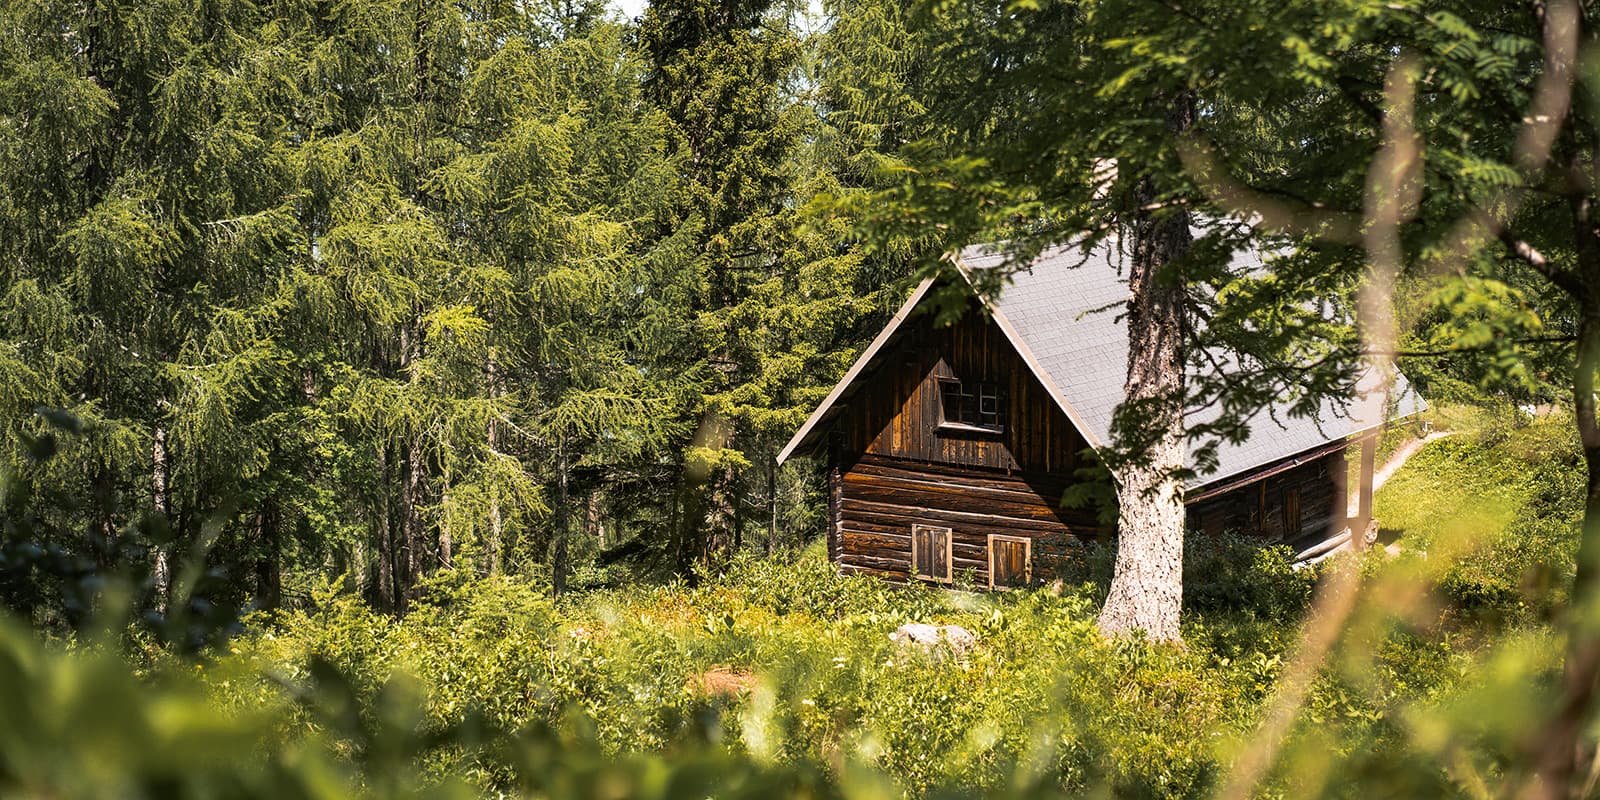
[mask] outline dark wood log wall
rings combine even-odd
[[[912,578],[912,527],[918,524],[948,527],[952,530],[952,563],[958,581],[965,575],[982,587],[989,583],[988,535],[997,534],[1030,538],[1036,579],[1055,574],[1051,563],[1075,556],[1099,531],[1091,514],[1062,510],[1060,496],[1072,479],[1087,444],[998,327],[974,303],[954,326],[935,327],[927,317],[910,321],[899,340],[874,371],[861,377],[862,385],[841,417],[834,464],[841,466],[832,496],[835,506],[832,530],[838,543],[834,559],[845,570],[865,572],[900,581]],[[942,430],[941,378],[996,385],[1002,393],[1003,432]]]
[[[870,573],[901,582],[912,577],[911,530],[917,524],[947,527],[952,531],[952,563],[957,580],[968,574],[976,585],[986,586],[989,580],[988,535],[995,534],[1033,538],[1034,576],[1041,578],[1054,574],[1055,561],[1072,558],[1082,543],[1100,535],[1093,516],[1061,509],[1059,499],[1067,484],[1065,479],[1015,474],[998,470],[914,462],[868,454],[843,472],[837,522],[841,547],[836,560],[843,569]]]
[[[1229,530],[1259,537],[1268,543],[1284,542],[1289,543],[1335,533],[1345,527],[1347,510],[1344,485],[1347,472],[1346,451],[1339,449],[1219,495],[1192,503],[1188,510],[1189,526],[1211,533]],[[1298,490],[1301,522],[1299,532],[1286,530],[1285,511],[1289,494]],[[1265,466],[1260,471],[1269,473],[1291,462],[1287,461]]]

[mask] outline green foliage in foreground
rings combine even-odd
[[[1226,538],[1200,540],[1189,550],[1187,650],[1103,640],[1093,626],[1096,584],[993,595],[897,588],[872,579],[838,576],[815,550],[792,560],[740,560],[725,578],[697,587],[642,587],[553,597],[530,581],[441,576],[411,613],[396,622],[329,588],[309,610],[251,621],[244,636],[197,663],[148,645],[132,670],[113,642],[50,646],[11,626],[0,632],[0,794],[65,796],[391,796],[684,797],[953,795],[1198,797],[1215,793],[1240,755],[1264,747],[1258,728],[1297,669],[1295,644],[1317,577],[1288,569],[1282,551],[1252,549]],[[1460,434],[1431,446],[1379,494],[1379,511],[1405,533],[1397,555],[1364,558],[1362,598],[1318,672],[1257,795],[1302,797],[1384,795],[1447,796],[1507,791],[1524,781],[1521,749],[1548,702],[1562,644],[1521,596],[1461,592],[1464,580],[1521,586],[1529,560],[1516,536],[1541,524],[1552,536],[1527,547],[1570,548],[1576,528],[1556,536],[1571,497],[1546,498],[1547,471],[1576,470],[1551,422]],[[970,652],[902,650],[887,635],[905,621],[961,625],[979,636]],[[1455,545],[1449,519],[1468,520],[1473,534]]]

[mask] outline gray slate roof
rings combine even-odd
[[[1095,447],[1109,443],[1112,414],[1122,399],[1128,351],[1125,323],[1120,319],[1128,294],[1126,266],[1114,243],[1106,242],[1087,254],[1071,245],[1046,250],[1026,268],[1013,273],[1011,282],[991,304],[998,322],[1013,329],[1018,344],[1082,429]],[[1351,402],[1346,410],[1327,400],[1317,418],[1289,417],[1285,408],[1264,411],[1249,420],[1250,438],[1240,445],[1221,444],[1218,470],[1193,482],[1192,486],[1211,484],[1376,427],[1384,418],[1373,394],[1372,402]],[[1397,375],[1396,402],[1388,418],[1399,418],[1422,411],[1427,406],[1402,375]],[[1005,261],[1005,254],[970,247],[959,255],[958,264],[969,270],[996,268]],[[1263,266],[1260,253],[1245,252],[1235,257],[1235,266],[1249,270]],[[1370,387],[1376,383],[1375,377],[1363,382]]]

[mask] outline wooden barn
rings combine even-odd
[[[1122,397],[1128,342],[1118,312],[1129,291],[1111,247],[1088,256],[1067,247],[1045,252],[992,301],[971,290],[968,312],[954,325],[936,327],[932,314],[917,313],[935,285],[931,279],[920,285],[778,456],[780,462],[801,455],[827,459],[830,497],[829,555],[840,568],[889,578],[949,583],[969,574],[980,587],[1007,588],[1047,579],[1087,541],[1108,535],[1092,511],[1067,510],[1060,501],[1089,452],[1108,442],[1112,413]],[[1221,446],[1218,469],[1187,487],[1189,526],[1202,532],[1237,531],[1314,553],[1366,530],[1370,518],[1374,444],[1383,422],[1354,420],[1330,404],[1317,419],[1261,414],[1247,443]],[[1004,256],[971,249],[956,260],[964,275],[999,266]],[[1423,403],[1401,378],[1391,419],[1420,411]],[[1350,515],[1347,487],[1352,448],[1359,450],[1358,511]]]

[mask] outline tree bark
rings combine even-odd
[[[567,578],[568,530],[570,523],[568,472],[567,456],[564,439],[558,444],[557,463],[557,502],[555,513],[551,561],[552,591],[556,596],[565,592]]]
[[[1123,399],[1115,428],[1119,448],[1127,449],[1116,470],[1119,503],[1118,546],[1109,594],[1099,618],[1099,628],[1108,635],[1123,636],[1141,630],[1153,641],[1178,641],[1181,637],[1182,569],[1185,516],[1179,472],[1184,468],[1186,447],[1183,406],[1186,325],[1184,284],[1168,267],[1186,253],[1192,240],[1186,211],[1135,211],[1130,228],[1132,252],[1127,309],[1129,356]],[[1178,99],[1168,113],[1168,127],[1178,133],[1189,126],[1193,111],[1187,99]],[[1134,208],[1145,209],[1157,199],[1156,186],[1147,176],[1138,183]]]
[[[500,551],[503,524],[498,485],[490,485],[489,534],[485,543],[485,551],[488,575],[498,574],[501,569]],[[489,351],[486,366],[486,382],[489,398],[492,406],[500,396],[496,354],[492,346]],[[491,457],[495,458],[499,456],[498,411],[490,413],[487,423],[486,442]]]
[[[594,488],[589,491],[587,500],[584,530],[584,536],[595,541],[597,550],[603,550],[606,545],[605,526],[602,503],[602,496],[599,488]]]
[[[277,609],[281,602],[281,536],[280,517],[275,501],[269,498],[264,500],[257,512],[256,526],[263,550],[256,560],[256,608],[271,611]]]
[[[100,461],[96,466],[91,477],[91,488],[95,510],[95,521],[88,534],[90,550],[94,555],[96,564],[102,571],[109,570],[113,565],[111,545],[116,536],[116,512],[118,501],[115,478],[109,466]]]
[[[672,541],[677,572],[692,586],[696,581],[695,563],[703,561],[711,550],[712,532],[712,495],[716,490],[716,474],[720,469],[686,459],[678,478]],[[710,450],[719,450],[727,446],[733,435],[732,425],[713,410],[707,409],[689,445]]]
[[[414,599],[413,594],[421,579],[421,559],[423,547],[423,528],[421,516],[424,465],[420,439],[413,437],[409,443],[401,463],[401,491],[400,495],[402,570],[403,591],[397,593],[407,601]]]
[[[1575,796],[1576,782],[1584,770],[1585,732],[1594,716],[1592,707],[1600,691],[1600,424],[1596,404],[1596,377],[1600,370],[1600,230],[1593,216],[1595,198],[1574,199],[1571,208],[1577,243],[1578,273],[1583,279],[1567,291],[1578,290],[1583,293],[1576,297],[1580,312],[1574,382],[1575,422],[1586,465],[1585,510],[1573,584],[1564,619],[1568,637],[1563,667],[1562,698],[1541,733],[1530,745],[1536,764],[1536,778],[1526,795],[1543,800],[1557,800]]]
[[[165,428],[159,424],[153,429],[151,454],[152,472],[152,494],[154,511],[171,531],[171,516],[169,487],[170,469],[167,446],[167,433]],[[170,588],[170,574],[168,546],[164,544],[153,544],[151,551],[151,577],[157,611],[166,613]]]
[[[453,537],[447,515],[441,515],[438,526],[438,550],[439,568],[447,570],[453,568]],[[442,478],[441,503],[443,507],[448,508],[450,500],[450,478],[448,473]]]
[[[400,579],[396,594],[403,606],[414,598],[413,593],[420,582],[424,532],[421,517],[426,466],[421,431],[407,431],[407,444],[400,463],[400,495],[399,500],[402,561],[399,566]],[[417,362],[420,356],[420,316],[415,316],[400,329],[400,371],[408,375],[413,385],[418,381]]]
[[[390,506],[390,474],[387,444],[380,444],[377,449],[378,469],[380,480],[375,518],[377,530],[377,595],[379,608],[386,613],[395,613],[399,611],[400,594],[395,583],[396,549],[394,545],[393,516]]]
[[[778,549],[778,508],[776,482],[777,459],[775,452],[767,457],[767,472],[766,476],[767,500],[767,532],[766,551],[769,556]]]

